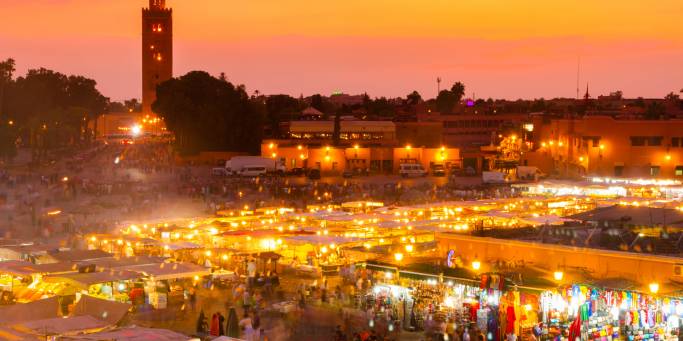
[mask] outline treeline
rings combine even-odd
[[[109,100],[98,91],[96,81],[82,76],[64,74],[43,68],[31,69],[23,76],[15,77],[15,61],[10,59],[0,62],[0,158],[7,160],[15,157],[17,146],[31,146],[35,162],[42,161],[50,149],[90,143],[94,135],[89,126],[100,115],[106,112]]]

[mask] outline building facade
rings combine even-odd
[[[675,119],[662,120],[618,119],[608,116],[585,116],[581,118],[550,118],[536,115],[533,119],[534,132],[531,141],[531,150],[523,155],[522,163],[536,166],[546,173],[562,176],[578,176],[589,175],[617,177],[683,178],[683,120]]]
[[[442,140],[444,144],[461,148],[485,146],[490,145],[495,142],[495,138],[500,131],[508,129],[517,129],[528,120],[528,114],[475,114],[471,113],[463,114],[443,114],[436,112],[424,112],[417,115],[418,122],[441,122],[442,126]]]
[[[442,146],[427,146],[411,144],[402,145],[398,143],[395,123],[390,121],[340,121],[340,144],[333,146],[334,121],[293,121],[288,124],[289,130],[285,135],[289,138],[264,140],[261,149],[261,156],[276,159],[288,169],[299,168],[318,169],[323,172],[333,174],[345,171],[367,171],[373,173],[396,173],[401,164],[421,164],[427,172],[435,165],[442,165],[447,168],[460,167],[461,163],[459,149]]]
[[[156,99],[156,91],[157,85],[172,78],[173,54],[172,9],[166,7],[165,0],[149,0],[149,8],[142,8],[142,109],[144,115],[152,114],[151,106]]]

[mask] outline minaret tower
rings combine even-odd
[[[142,8],[142,106],[143,114],[148,115],[152,113],[151,106],[156,99],[156,89],[157,85],[172,78],[173,53],[172,24],[172,9],[166,7],[165,0],[149,0],[149,8]]]

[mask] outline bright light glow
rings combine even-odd
[[[402,253],[395,253],[394,256],[395,260],[399,262],[403,260],[404,256]]]
[[[326,254],[328,251],[327,247],[323,246],[321,249],[321,253],[324,254]]]
[[[472,262],[472,268],[475,270],[479,270],[481,267],[481,262],[475,260],[475,261]]]
[[[603,150],[605,149],[605,145],[604,144],[600,144],[599,147],[602,151]]]
[[[582,162],[584,161],[584,157],[582,155],[580,158],[579,156],[579,161]]]
[[[523,125],[524,129],[529,132],[533,132],[534,128],[534,125],[531,123],[527,123]]]
[[[132,127],[131,128],[131,134],[134,136],[139,136],[142,132],[142,127],[140,125],[136,125]]]
[[[671,155],[669,154],[668,153],[665,157],[666,160],[669,161],[671,160]]]
[[[554,279],[557,281],[561,281],[563,279],[564,273],[561,271],[555,271],[554,274]]]
[[[385,272],[385,278],[387,279],[391,279],[393,276],[394,275],[390,272]]]
[[[414,246],[410,244],[408,245],[406,245],[405,248],[406,251],[409,252],[409,253],[414,251]]]
[[[652,294],[657,294],[660,288],[658,283],[654,282],[649,284],[649,289]]]

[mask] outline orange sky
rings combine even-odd
[[[416,89],[428,97],[435,96],[437,75],[447,83],[462,79],[469,94],[475,93],[477,97],[520,98],[575,96],[577,56],[582,60],[582,89],[588,81],[593,95],[620,89],[628,96],[660,97],[683,86],[683,1],[678,0],[631,1],[444,0],[348,0],[344,1],[264,0],[237,1],[215,0],[166,0],[174,8],[175,54],[175,75],[199,68],[214,73],[225,72],[231,81],[268,93],[308,94],[338,90],[350,93],[367,92],[374,96],[402,96]],[[147,0],[0,0],[0,58],[15,57],[20,73],[31,67],[46,66],[63,72],[83,74],[97,79],[103,92],[114,99],[139,97],[140,89],[140,10]]]

